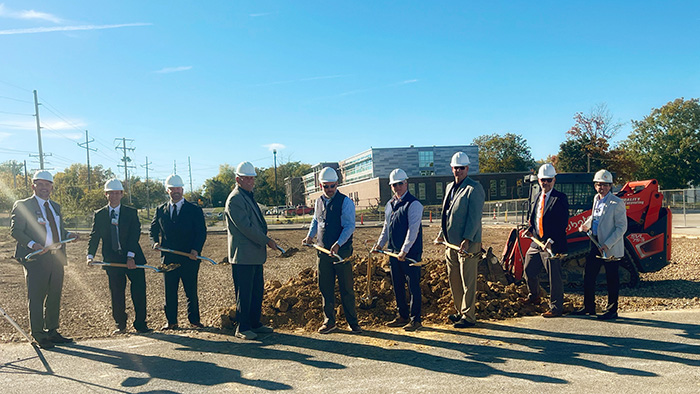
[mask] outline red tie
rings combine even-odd
[[[542,192],[542,196],[538,217],[538,226],[539,238],[543,238],[544,234],[543,223],[543,217],[544,213],[545,203],[546,194]]]

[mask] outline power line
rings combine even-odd
[[[117,165],[120,167],[124,166],[125,180],[127,192],[129,195],[129,203],[132,203],[132,197],[130,192],[129,194],[129,187],[128,168],[135,168],[135,166],[131,166],[128,164],[131,160],[131,158],[127,156],[127,151],[133,151],[136,149],[132,147],[126,148],[126,141],[133,142],[133,139],[120,138],[115,138],[115,142],[121,140],[122,142],[122,147],[118,146],[114,148],[118,150],[120,149],[123,150],[123,165]]]
[[[15,101],[20,102],[27,103],[31,104],[32,102],[30,101],[19,99],[14,98],[5,96],[0,96],[0,98]]]

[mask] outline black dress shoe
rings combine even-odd
[[[135,327],[136,331],[139,333],[146,334],[144,333],[149,333],[153,331],[154,330],[146,326],[142,326],[144,327]]]
[[[127,328],[116,328],[113,332],[112,330],[112,335],[116,335],[125,334],[127,332],[126,329]]]
[[[193,327],[202,328],[206,327],[201,323],[190,323]]]
[[[60,334],[61,333],[55,332],[54,334],[49,336],[48,339],[55,344],[61,344],[74,342],[72,338],[65,337]]]
[[[578,316],[589,315],[595,316],[596,314],[595,310],[591,311],[590,311],[585,308],[580,308],[570,313],[570,315]]]
[[[168,323],[162,327],[162,330],[172,330],[177,329],[179,328],[178,324],[174,324]]]
[[[477,324],[475,322],[471,322],[467,320],[464,318],[461,319],[455,323],[453,325],[454,328],[468,328],[473,327]]]
[[[612,320],[618,318],[618,316],[617,312],[609,311],[603,314],[598,316],[598,320]]]
[[[457,323],[458,322],[462,319],[462,315],[458,313],[456,314],[452,314],[448,315],[448,319],[453,323]]]
[[[43,349],[50,349],[54,348],[54,343],[47,338],[41,338],[43,339],[38,339],[37,342],[40,348]]]

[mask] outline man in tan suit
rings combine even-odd
[[[485,199],[485,193],[480,183],[473,180],[467,176],[470,162],[468,156],[463,152],[457,152],[452,156],[451,165],[455,181],[447,185],[442,208],[442,223],[441,230],[435,242],[446,242],[460,247],[458,251],[451,248],[446,248],[446,259],[450,288],[457,313],[447,316],[456,328],[464,328],[473,327],[476,323],[476,316],[475,312],[477,268],[481,253],[482,217],[482,212]]]
[[[273,331],[272,327],[265,326],[260,322],[263,296],[263,265],[267,258],[266,245],[272,249],[277,249],[276,242],[267,236],[267,224],[254,198],[253,191],[255,183],[256,170],[250,162],[241,162],[236,169],[236,186],[228,197],[225,209],[229,251],[228,259],[232,266],[232,273],[236,298],[236,319],[238,324],[235,336],[242,339],[251,340],[257,338],[257,333],[268,333]]]
[[[77,238],[77,234],[69,233],[65,228],[60,205],[49,199],[53,188],[53,176],[47,171],[41,170],[34,173],[32,185],[33,195],[27,199],[15,201],[11,215],[11,236],[17,240],[15,257],[24,267],[28,296],[28,304],[31,333],[42,349],[51,349],[56,344],[73,342],[71,338],[67,338],[58,333],[60,304],[64,273],[64,266],[67,262],[65,247],[53,248],[62,241],[71,238]],[[38,250],[46,251],[26,261],[25,255]]]

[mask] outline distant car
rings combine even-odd
[[[299,206],[287,208],[284,212],[286,217],[287,216],[292,216],[297,215],[297,216],[309,214],[313,213],[313,208],[307,207],[303,205],[297,205]]]

